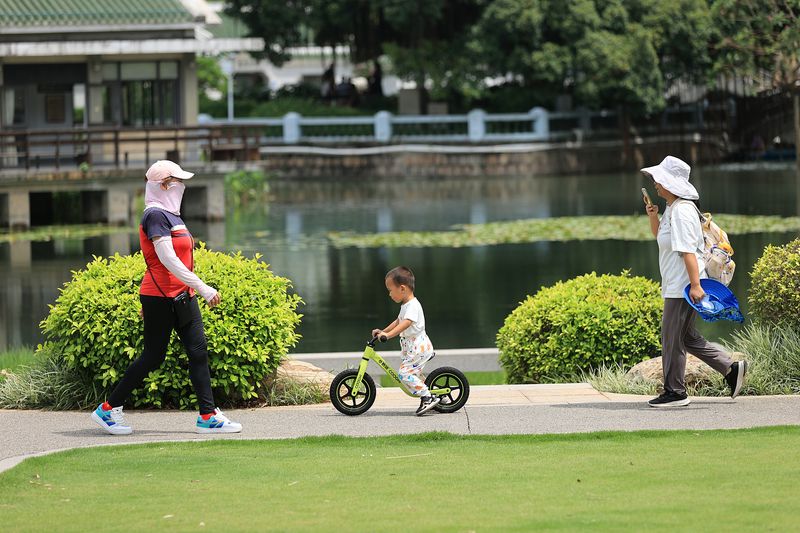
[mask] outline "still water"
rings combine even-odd
[[[328,231],[446,230],[452,225],[537,217],[596,215],[625,215],[643,212],[639,189],[647,183],[635,173],[611,175],[570,176],[480,180],[441,180],[369,183],[273,183],[273,199],[268,206],[251,206],[230,212],[224,224],[189,223],[190,230],[213,249],[262,254],[275,273],[292,279],[296,290],[304,300],[300,342],[295,353],[360,350],[371,329],[385,326],[396,316],[397,306],[388,299],[383,282],[384,273],[400,263],[411,267],[417,275],[417,295],[424,307],[429,334],[438,348],[491,347],[504,319],[524,297],[547,285],[588,272],[616,273],[629,268],[633,274],[659,279],[656,242],[600,241],[577,241],[457,248],[335,249],[325,241]],[[0,349],[41,342],[38,324],[58,295],[58,288],[94,256],[138,251],[138,236],[124,234],[79,240],[0,244]],[[692,178],[701,195],[701,208],[716,213],[795,215],[798,211],[792,166],[719,166],[694,170]],[[766,245],[788,243],[796,234],[762,234],[732,236],[738,270],[732,286],[747,313],[746,297],[750,270]],[[724,338],[739,326],[728,323],[702,324],[703,332],[712,339]]]

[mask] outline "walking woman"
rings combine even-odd
[[[130,434],[133,430],[124,420],[123,405],[133,390],[140,387],[147,375],[163,363],[173,329],[177,332],[188,355],[190,376],[199,404],[199,413],[195,428],[198,433],[234,433],[242,431],[241,424],[231,421],[215,407],[211,386],[206,339],[201,316],[195,293],[199,293],[211,308],[220,303],[220,293],[200,280],[193,272],[193,239],[180,216],[180,208],[185,188],[184,181],[190,179],[194,174],[183,170],[175,162],[163,160],[153,164],[146,173],[145,208],[140,227],[140,244],[147,267],[140,289],[141,313],[144,323],[144,351],[129,367],[106,401],[99,405],[91,415],[92,419],[107,432],[116,435]]]
[[[657,205],[645,203],[652,233],[657,240],[664,306],[662,322],[662,361],[664,380],[664,393],[648,402],[651,407],[672,407],[685,406],[690,403],[685,386],[685,371],[687,350],[724,376],[734,399],[738,395],[744,382],[747,369],[747,362],[733,362],[727,353],[710,344],[694,327],[695,313],[684,297],[685,286],[690,285],[690,296],[695,303],[701,301],[705,294],[700,284],[700,279],[705,278],[704,243],[699,211],[693,201],[699,200],[699,196],[694,186],[689,183],[690,166],[678,158],[667,156],[659,165],[642,169],[643,173],[651,178],[658,196],[666,200],[666,207],[663,215],[659,221]]]

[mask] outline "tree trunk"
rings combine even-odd
[[[420,111],[421,115],[428,115],[428,93],[425,86],[425,79],[426,77],[425,72],[419,72],[417,80],[417,87],[419,95]]]
[[[796,198],[796,206],[797,214],[800,215],[800,91],[795,88],[792,90],[793,108],[793,115],[794,137],[795,152],[796,160],[795,164]]]

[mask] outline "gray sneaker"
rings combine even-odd
[[[440,397],[436,397],[429,395],[421,399],[420,407],[416,411],[416,415],[420,416],[434,407],[440,403]]]

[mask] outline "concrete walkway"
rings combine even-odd
[[[743,397],[733,400],[726,398],[694,398],[690,407],[654,410],[646,405],[647,397],[600,393],[587,384],[555,384],[551,385],[511,385],[473,386],[468,405],[457,413],[446,415],[434,413],[421,417],[413,416],[417,401],[405,395],[397,388],[380,388],[374,407],[363,415],[356,417],[341,415],[329,404],[309,406],[264,408],[228,411],[228,416],[244,425],[244,431],[239,435],[201,436],[193,432],[195,417],[193,413],[173,411],[133,411],[125,413],[135,432],[128,436],[113,436],[106,434],[91,421],[87,412],[65,412],[0,410],[0,471],[10,468],[28,456],[77,447],[162,441],[225,439],[269,439],[321,435],[371,436],[441,431],[463,434],[533,434],[582,432],[606,430],[681,429],[728,429],[775,425],[800,425],[800,396]]]

